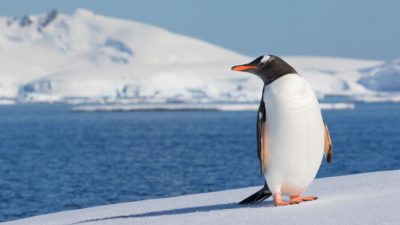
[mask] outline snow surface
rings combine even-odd
[[[5,225],[51,225],[84,224],[92,225],[107,224],[138,224],[148,225],[155,224],[184,225],[189,224],[193,225],[200,224],[214,225],[229,224],[251,224],[255,225],[262,224],[289,224],[304,225],[321,224],[328,225],[349,224],[353,225],[376,224],[399,224],[400,216],[400,170],[395,170],[337,177],[325,178],[315,180],[306,193],[319,196],[319,200],[285,207],[274,207],[270,199],[256,205],[242,206],[236,203],[261,188],[254,187],[223,191],[166,198],[102,206],[78,210],[74,210],[44,215],[3,223]]]
[[[96,112],[119,111],[123,112],[126,111],[169,111],[192,110],[205,110],[228,111],[255,111],[259,109],[259,104],[168,104],[162,103],[164,104],[140,104],[132,105],[117,104],[95,105],[88,105],[78,106],[72,107],[71,111],[76,112]],[[354,109],[355,105],[351,103],[320,103],[320,108],[323,110],[339,110]]]
[[[71,16],[54,10],[38,15],[27,15],[21,18],[12,18],[0,17],[0,97],[19,102],[31,101],[36,102],[68,102],[72,103],[99,102],[161,103],[170,102],[207,103],[212,102],[258,102],[261,94],[262,83],[256,76],[230,71],[231,66],[248,62],[253,58],[189,37],[171,32],[161,28],[136,22],[102,16],[84,9],[77,9]],[[398,101],[400,94],[398,82],[400,75],[398,60],[391,62],[320,57],[283,57],[299,71],[311,84],[320,99],[334,94],[361,101],[365,99]]]

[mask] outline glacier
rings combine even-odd
[[[26,15],[21,18],[11,17],[0,17],[0,101],[8,103],[17,102],[117,103],[121,104],[138,103],[257,103],[261,95],[262,83],[255,76],[230,72],[230,66],[248,62],[252,58],[212,44],[147,24],[103,16],[84,9],[77,9],[71,16],[54,10],[38,15]],[[362,60],[327,57],[301,56],[282,57],[295,67],[301,75],[308,79],[321,101],[337,97],[351,101],[400,101],[400,78],[399,59],[388,62],[376,60]]]

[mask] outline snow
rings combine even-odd
[[[78,9],[73,15],[51,12],[47,14],[27,16],[31,22],[22,26],[18,23],[24,19],[13,20],[6,18],[0,18],[0,96],[13,97],[20,99],[36,101],[36,97],[28,96],[40,94],[42,101],[46,95],[52,100],[52,95],[61,96],[67,98],[117,98],[122,90],[127,86],[136,88],[138,96],[131,96],[127,93],[123,93],[125,97],[138,97],[156,101],[160,99],[164,101],[170,98],[177,99],[193,98],[191,94],[193,90],[200,91],[205,90],[211,99],[213,94],[219,95],[219,90],[225,91],[233,86],[236,78],[230,76],[230,63],[247,61],[247,57],[198,40],[170,32],[160,28],[135,22],[110,18],[98,15],[86,10]],[[44,27],[42,21],[48,21]]]
[[[168,224],[172,225],[197,224],[219,225],[224,224],[271,224],[295,224],[299,225],[322,224],[326,225],[349,224],[355,225],[374,224],[398,224],[400,207],[400,179],[400,170],[316,179],[306,193],[319,196],[319,200],[285,207],[274,207],[270,199],[259,204],[246,206],[239,205],[236,203],[261,188],[253,187],[215,192],[133,202],[102,206],[78,210],[74,210],[44,215],[2,223],[6,225],[47,225],[86,224],[94,225],[117,224],[121,225],[128,224],[148,225],[155,224]]]
[[[132,101],[148,103],[182,102],[193,103],[232,102],[239,103],[258,102],[261,94],[262,83],[256,76],[230,71],[231,66],[251,61],[254,57],[244,56],[229,50],[189,37],[171,32],[161,28],[137,22],[103,16],[84,9],[77,9],[71,16],[54,10],[38,15],[27,15],[21,18],[10,18],[0,17],[0,97],[12,98],[18,102],[52,102],[56,101],[67,102],[97,102],[101,99],[110,102],[128,98]],[[344,96],[352,100],[377,99],[373,101],[398,101],[400,94],[398,82],[400,75],[397,61],[390,62],[322,57],[290,56],[283,58],[293,65],[296,70],[309,81],[321,100],[330,96]]]
[[[351,103],[320,103],[320,108],[323,110],[351,110],[355,108],[355,104]]]
[[[93,112],[122,111],[120,112],[127,111],[171,111],[194,110],[199,111],[203,110],[224,111],[241,111],[254,110],[252,111],[258,110],[259,105],[255,104],[167,104],[131,104],[125,105],[121,104],[105,105],[91,105],[77,106],[72,108],[71,111],[76,112]]]
[[[226,111],[257,111],[259,106],[258,104],[168,104],[165,103],[161,104],[116,104],[94,105],[88,105],[78,106],[72,107],[71,111],[76,112],[107,112],[118,111],[122,112],[133,111],[171,111],[194,110],[203,110]],[[321,103],[319,107],[323,110],[343,110],[354,109],[355,105],[351,103]]]
[[[369,75],[364,77],[358,81],[359,83],[372,90],[378,91],[395,92],[400,92],[400,59],[397,59],[379,66],[369,69]]]
[[[15,101],[14,100],[6,99],[0,99],[0,105],[11,105],[15,104]]]

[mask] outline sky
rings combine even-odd
[[[329,1],[321,0],[305,0],[301,1],[277,0],[272,1],[264,0],[173,0],[146,0],[140,1],[130,0],[0,0],[0,16],[22,16],[26,14],[36,14],[45,12],[54,8],[65,13],[72,14],[76,8],[85,8],[99,14],[142,22],[162,27],[174,32],[190,36],[251,56],[256,56],[265,54],[290,55],[334,56],[351,58],[389,60],[400,57],[400,31],[399,27],[400,17],[400,1],[393,0],[333,0]]]

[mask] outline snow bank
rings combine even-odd
[[[228,111],[254,111],[258,110],[259,104],[125,104],[107,104],[105,105],[88,105],[78,106],[72,107],[71,111],[76,112],[113,112],[117,111],[121,112],[136,111],[167,111],[198,110],[196,111],[203,110]],[[322,110],[335,110],[354,109],[355,105],[351,103],[321,103],[320,106]]]
[[[344,110],[349,109],[351,110],[355,108],[355,104],[351,103],[320,103],[320,108],[323,110]]]
[[[311,194],[319,196],[319,200],[285,207],[274,207],[270,199],[257,205],[245,206],[237,205],[238,202],[261,187],[255,187],[183,196],[110,205],[62,212],[39,216],[3,223],[5,225],[49,225],[86,224],[90,225],[109,224],[138,224],[148,225],[155,224],[184,225],[189,224],[193,225],[200,224],[216,225],[227,224],[256,224],[294,224],[299,225],[322,224],[326,225],[349,224],[355,225],[374,224],[399,224],[400,198],[400,170],[395,171],[377,172],[346,176],[316,179],[307,192]]]
[[[15,104],[15,101],[10,99],[0,99],[0,105],[11,105]]]
[[[238,111],[257,110],[259,106],[256,104],[146,104],[126,105],[116,104],[114,105],[97,105],[77,106],[72,108],[71,111],[76,112],[99,112],[118,111],[122,112],[133,111],[179,111],[186,110],[184,111],[192,110],[199,111],[203,110],[226,111]]]

